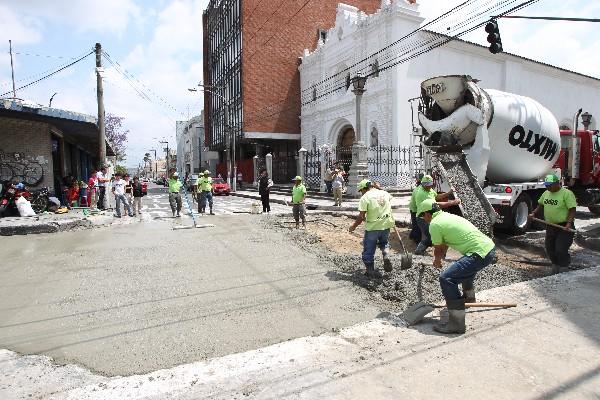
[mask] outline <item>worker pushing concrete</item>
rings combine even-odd
[[[463,255],[461,258],[451,264],[440,273],[439,281],[449,315],[448,323],[435,325],[434,330],[441,333],[465,333],[465,303],[475,302],[474,278],[478,272],[490,264],[495,258],[495,243],[467,220],[459,216],[442,211],[440,205],[432,199],[425,199],[418,207],[417,215],[427,221],[434,249],[434,257],[433,266],[441,269],[444,256],[449,246]],[[459,290],[458,284],[462,284],[463,292]]]
[[[421,184],[414,189],[412,193],[409,205],[409,210],[417,210],[418,205],[422,203],[426,199],[432,199],[437,202],[444,202],[442,206],[447,207],[458,204],[458,203],[445,202],[453,192],[452,190],[446,193],[439,194],[433,189],[434,183],[433,179],[431,175],[424,175],[421,179]],[[421,234],[421,238],[414,252],[415,255],[423,255],[427,248],[431,246],[431,238],[429,234],[428,225],[423,219],[417,217],[416,220]]]
[[[552,263],[552,272],[555,274],[559,272],[561,267],[566,269],[570,264],[571,258],[569,253],[569,249],[573,242],[574,236],[574,221],[577,203],[574,193],[570,190],[561,186],[560,180],[558,176],[554,174],[550,174],[545,177],[544,183],[547,189],[538,200],[538,207],[528,216],[533,219],[538,212],[543,210],[544,220],[549,223],[554,224],[559,226],[546,225],[545,248],[548,256]]]
[[[168,182],[169,192],[169,201],[173,216],[174,217],[180,217],[180,214],[182,206],[182,200],[180,192],[182,184],[179,178],[178,172],[174,172],[170,178]]]
[[[212,179],[210,176],[210,171],[206,170],[200,175],[197,181],[197,188],[199,196],[198,203],[198,210],[199,214],[205,214],[206,208],[206,204],[209,203],[210,215],[214,215],[213,210],[213,194]]]
[[[307,191],[305,186],[302,182],[302,177],[297,175],[294,179],[294,185],[292,189],[292,210],[296,229],[300,228],[299,227],[299,221],[301,218],[303,228],[306,228],[305,212],[305,200]]]
[[[389,238],[390,230],[395,224],[391,208],[391,196],[388,192],[381,190],[377,187],[367,178],[358,183],[357,188],[362,195],[359,202],[359,216],[349,229],[350,233],[354,231],[364,220],[365,224],[365,232],[363,240],[363,246],[362,259],[366,269],[365,275],[369,278],[382,278],[381,273],[375,269],[374,262],[374,255],[378,246],[382,252],[385,269],[391,269],[391,261],[389,258]]]

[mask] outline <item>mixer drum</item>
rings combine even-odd
[[[489,181],[495,183],[502,183],[535,181],[545,175],[552,167],[559,156],[561,143],[558,124],[555,118],[549,110],[536,101],[530,98],[500,91],[485,89],[493,104],[493,114],[488,128],[490,144],[490,156],[486,175]]]

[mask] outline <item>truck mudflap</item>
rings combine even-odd
[[[496,211],[495,211],[485,195],[470,167],[466,159],[466,155],[461,152],[448,152],[441,149],[436,152],[431,151],[431,160],[434,167],[443,178],[449,182],[450,186],[454,188],[454,192],[456,197],[461,200],[460,210],[463,217],[467,219],[481,231],[490,237],[493,237],[493,227],[497,217]]]

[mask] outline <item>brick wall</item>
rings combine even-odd
[[[45,123],[2,117],[0,117],[0,152],[2,175],[7,174],[9,170],[7,166],[11,168],[17,179],[24,173],[24,168],[28,168],[33,171],[41,166],[43,173],[43,180],[35,187],[53,187],[53,177],[52,150],[51,137],[49,125]],[[18,157],[14,158],[17,152]]]
[[[281,1],[246,0],[242,1],[242,27],[243,31],[242,68],[244,114],[244,131],[300,133],[300,83],[298,67],[298,59],[306,48],[314,49],[318,40],[318,29],[330,29],[335,23],[337,5],[341,0],[327,0],[311,1],[302,9],[307,0],[285,0],[281,8],[277,8]],[[367,13],[374,13],[381,4],[381,0],[344,0],[343,3],[354,6]]]

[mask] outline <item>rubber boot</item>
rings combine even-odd
[[[382,278],[382,276],[380,272],[374,268],[374,263],[368,263],[370,264],[365,263],[366,270],[365,275],[367,278],[372,279],[378,279]]]
[[[465,303],[475,303],[476,301],[475,291],[474,286],[472,282],[464,282],[462,283],[463,295],[464,300],[465,298]]]
[[[210,215],[215,215],[213,212],[212,206],[210,209]]]
[[[413,253],[415,255],[424,255],[427,248],[423,243],[423,241],[421,241],[417,246],[417,247]]]
[[[434,326],[434,330],[440,333],[447,334],[460,334],[465,333],[466,328],[465,323],[465,301],[462,297],[461,299],[451,300],[446,300],[446,305],[448,309],[448,322],[445,324],[439,324]]]
[[[388,250],[387,248],[382,251],[383,257],[384,270],[387,272],[391,272],[393,269],[393,267],[391,261],[389,257],[389,248]]]

